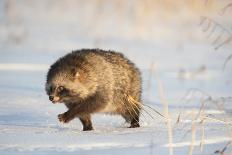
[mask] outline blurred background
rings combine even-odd
[[[61,56],[73,50],[84,48],[97,48],[114,50],[122,52],[130,59],[135,62],[140,69],[144,71],[144,85],[149,85],[149,75],[145,71],[151,69],[151,64],[155,64],[158,68],[159,72],[165,77],[183,80],[191,80],[190,85],[180,85],[169,81],[167,85],[168,89],[172,90],[185,88],[183,91],[192,87],[200,87],[219,95],[228,94],[228,90],[227,86],[231,88],[231,69],[232,63],[228,60],[231,56],[231,33],[232,29],[231,12],[231,0],[225,0],[221,1],[213,0],[178,0],[174,1],[170,0],[136,0],[132,1],[116,0],[112,1],[104,0],[93,0],[89,1],[81,0],[42,0],[38,1],[22,0],[0,0],[0,69],[17,71],[24,70],[46,72],[49,65]],[[40,82],[38,86],[34,85],[34,87],[42,88]],[[198,80],[197,85],[193,84]]]

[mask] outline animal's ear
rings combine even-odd
[[[77,69],[75,68],[71,68],[71,72],[74,78],[78,78],[80,75]]]

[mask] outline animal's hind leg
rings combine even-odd
[[[130,128],[135,128],[140,127],[139,121],[140,113],[140,106],[135,103],[133,104],[135,105],[131,105],[129,109],[128,110],[129,114],[130,112],[130,121],[131,125]]]
[[[139,110],[138,113],[134,114],[132,118],[131,116],[131,124],[130,128],[135,128],[140,127],[139,120]]]
[[[139,120],[139,112],[138,110],[135,115],[135,112],[127,111],[126,113],[122,114],[122,116],[126,121],[127,122],[131,124],[129,128],[133,128],[140,127]]]
[[[91,119],[91,116],[90,115],[87,115],[79,117],[80,120],[83,125],[83,131],[86,131],[93,130]]]

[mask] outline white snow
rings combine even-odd
[[[0,63],[0,70],[3,71],[47,71],[49,67],[49,65],[45,64],[33,64],[17,63]]]
[[[142,1],[125,2],[117,0],[118,3],[107,1],[62,1],[50,0],[33,1],[1,0],[0,5],[0,147],[0,155],[51,154],[136,154],[154,154],[165,155],[169,154],[169,148],[173,147],[173,154],[184,155],[189,153],[193,147],[193,154],[213,155],[218,150],[222,150],[228,144],[224,154],[232,154],[232,131],[232,75],[231,68],[232,64],[229,60],[224,71],[223,66],[225,61],[231,54],[231,42],[215,51],[212,43],[216,39],[209,36],[209,32],[204,32],[198,24],[200,16],[210,16],[231,32],[231,19],[229,9],[222,16],[217,13],[227,4],[227,1],[212,1],[208,5],[201,1],[191,4],[197,8],[188,7],[186,3],[178,1],[176,4],[179,11],[175,10],[175,3],[172,9],[165,6],[157,7],[162,4],[157,1],[151,2],[143,7]],[[68,124],[61,124],[57,118],[58,114],[65,112],[66,108],[61,104],[54,105],[50,103],[45,92],[45,83],[47,70],[52,63],[60,57],[73,50],[81,48],[97,48],[117,50],[122,52],[138,66],[142,73],[143,83],[143,100],[144,104],[151,106],[163,114],[164,110],[160,98],[156,80],[158,75],[164,88],[164,93],[168,103],[174,142],[169,146],[168,134],[166,120],[160,116],[148,107],[144,105],[140,121],[141,128],[130,129],[121,117],[101,114],[97,114],[93,116],[94,131],[83,132],[81,124],[77,118]],[[212,8],[207,9],[211,3],[215,4]],[[156,67],[151,68],[152,62]],[[201,11],[196,9],[206,8]]]
[[[227,137],[215,137],[211,139],[205,139],[204,142],[205,145],[214,144],[220,143],[227,142],[231,140],[231,138]],[[173,142],[172,147],[184,147],[188,146],[187,147],[191,145],[191,142],[187,141],[186,142],[174,143]],[[195,141],[193,145],[196,146],[200,146],[201,141],[200,140],[196,140],[198,141]],[[164,147],[168,147],[170,146],[166,144],[165,146],[164,144]]]

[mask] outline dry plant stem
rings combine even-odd
[[[129,109],[130,107],[136,115],[137,116],[139,117],[139,112],[140,108],[136,105],[134,104],[136,109],[138,110],[137,112],[131,104],[128,105],[130,105]],[[147,120],[145,115],[141,112],[140,114],[143,116],[145,120],[142,121],[144,122],[148,121]],[[136,120],[133,116],[133,115],[129,110],[130,115]],[[138,121],[135,122],[140,123]],[[133,104],[133,103],[132,102],[132,104]]]
[[[232,7],[232,3],[227,4],[224,8],[223,8],[220,10],[219,15],[224,15],[225,12],[227,12],[227,10],[230,10],[228,9]]]
[[[216,37],[212,43],[213,46],[217,46],[216,45],[222,38],[225,32],[223,29],[222,29],[218,36]]]
[[[216,21],[208,17],[204,16],[201,17],[200,26],[204,24],[206,21],[207,23],[207,25],[205,29],[203,29],[207,31],[210,27],[209,28],[210,24],[214,24],[215,25],[226,32],[226,33],[231,34],[231,32],[227,29],[222,26],[224,25],[222,25]]]
[[[224,153],[227,149],[230,144],[231,146],[232,141],[229,141],[224,147],[222,150],[217,150],[213,153],[217,154],[224,155]]]
[[[230,61],[232,58],[232,54],[228,56],[225,61],[223,65],[223,71],[224,71],[229,60]]]
[[[218,29],[218,31],[220,31],[219,35],[218,33],[216,38],[213,42],[214,47],[215,45],[215,50],[217,50],[226,44],[230,43],[232,40],[232,33],[226,28],[222,25],[216,21],[208,17],[204,16],[201,17],[200,25],[203,29],[201,30],[205,33],[208,33],[208,37],[213,36],[211,35],[216,34],[216,29]],[[226,37],[226,39],[222,39],[224,38]]]
[[[208,119],[218,122],[225,124],[231,127],[232,127],[232,122],[228,122],[218,119],[207,116],[205,116],[204,119]]]
[[[145,110],[144,106],[145,107],[148,107],[150,109],[154,112],[161,116],[162,117],[166,120],[168,119],[162,114],[154,108],[153,108],[150,106],[145,104],[141,104],[141,103],[133,99],[134,98],[129,95],[125,94],[124,93],[126,100],[127,98],[128,102],[130,102],[129,106],[131,107],[127,107],[127,105],[123,104],[125,107],[126,105],[126,107],[132,117],[134,118],[132,114],[129,110],[129,108],[131,108],[136,115],[139,115],[137,110],[140,110],[141,109],[149,116],[154,120],[156,119],[154,116],[149,113],[149,111]],[[146,117],[142,112],[141,115],[143,115],[143,116],[145,120],[146,121],[142,121],[145,122],[147,121]],[[143,107],[141,108],[137,105],[142,105]],[[133,104],[134,106],[134,107],[132,106]]]
[[[130,95],[125,94],[126,97],[128,101],[132,104],[138,109],[140,109],[138,106],[140,103],[132,98]],[[155,119],[150,113],[143,108],[143,111],[149,115],[152,119]],[[146,118],[145,115],[144,117]],[[141,105],[142,105],[142,104],[141,103]]]
[[[197,88],[191,88],[191,90],[190,88],[182,98],[181,100],[185,101],[185,103],[188,102],[190,102],[192,97],[195,95],[197,95],[197,92],[200,96],[200,98],[206,97],[209,98],[213,98],[210,96],[211,95]]]
[[[137,106],[140,105],[140,103],[137,101],[132,98],[134,97],[130,97],[132,96],[126,94],[125,92],[124,94],[129,103],[134,105],[136,108],[136,109],[140,109],[141,108]],[[155,119],[153,116],[144,109],[142,110],[149,115],[152,119]],[[133,111],[135,111],[134,108]],[[145,116],[144,116],[145,118],[147,117]],[[143,104],[141,104],[141,105],[142,105]],[[137,112],[136,113],[137,115]]]
[[[147,86],[147,90],[148,94],[147,95],[147,99],[150,100],[151,91],[152,79],[153,72],[154,68],[154,63],[152,62],[149,69],[149,76]]]
[[[204,122],[205,124],[204,120],[202,120],[201,127],[201,137],[200,148],[201,152],[203,152],[205,141],[205,133]]]
[[[139,123],[135,118],[133,114],[131,113],[129,108],[126,106],[128,105],[126,105],[123,103],[122,103],[127,109],[131,117],[136,120],[137,123]]]
[[[194,115],[192,112],[192,117],[193,117],[192,121],[191,132],[191,143],[189,149],[189,153],[187,154],[192,155],[193,153],[194,146],[195,140],[195,136],[196,132],[195,123]]]
[[[156,113],[165,119],[168,119],[166,117],[154,108],[148,105],[144,104],[143,106],[145,106],[149,108]]]
[[[133,106],[128,107],[127,104],[126,104],[122,102],[121,101],[121,105],[125,107],[126,107],[127,111],[128,111],[130,116],[134,119],[135,119],[137,123],[139,123],[135,118],[133,114],[131,113],[130,108],[134,111],[137,116],[139,115],[138,112],[137,113]],[[146,122],[146,117],[141,113],[144,117],[145,120],[141,120],[141,121]],[[128,98],[125,94],[125,96],[128,101]],[[136,109],[139,110],[139,109],[136,105]]]
[[[156,76],[155,76],[157,83],[159,96],[162,104],[163,104],[164,111],[164,115],[167,119],[166,118],[166,123],[168,131],[168,135],[169,147],[169,155],[173,155],[173,145],[172,147],[173,141],[173,134],[171,122],[171,117],[170,119],[168,104],[164,94],[164,90],[161,82],[158,76],[157,69],[157,67],[155,71],[156,75],[155,73]]]
[[[219,48],[232,41],[232,37],[230,35],[230,37],[216,47],[215,46],[215,50],[218,50]]]
[[[191,134],[192,138],[191,139],[191,143],[189,147],[189,151],[188,155],[192,155],[193,153],[194,145],[195,141],[196,129],[194,117],[194,115],[192,112],[192,119]]]
[[[132,118],[136,120],[134,116],[131,112],[130,109],[132,109],[134,113],[138,116],[139,115],[139,110],[142,108],[138,107],[137,103],[138,104],[140,104],[140,103],[136,101],[130,96],[126,94],[124,94],[126,99],[130,102],[129,107],[125,104],[123,103],[120,104],[123,105],[125,107],[126,107],[127,110]],[[145,123],[147,120],[146,116],[141,112],[140,114],[142,115],[145,120],[140,120]],[[146,110],[142,109],[142,110],[150,115]],[[132,104],[135,106],[134,108],[132,105]],[[135,122],[139,123],[138,121]],[[138,111],[136,111],[137,109]]]
[[[206,99],[201,99],[201,106],[198,112],[198,113],[195,118],[195,121],[200,118],[200,120],[204,120],[204,119],[203,115],[204,117],[205,104],[208,100],[208,98]]]
[[[205,141],[205,130],[204,126],[205,120],[204,122],[205,110],[204,112],[205,108],[205,102],[203,101],[201,102],[202,104],[199,116],[201,121],[200,123],[201,125],[201,136],[200,149],[202,153],[203,151],[203,149]]]
[[[179,124],[180,122],[181,117],[180,119],[181,115],[182,114],[179,114],[177,119],[176,124]]]

